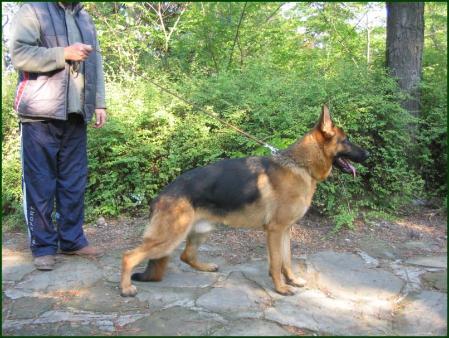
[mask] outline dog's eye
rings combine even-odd
[[[349,138],[346,138],[342,141],[341,142],[342,144],[347,145],[350,143],[348,139]]]

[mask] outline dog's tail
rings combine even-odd
[[[168,256],[157,259],[150,259],[144,272],[140,273],[135,273],[130,277],[134,281],[139,281],[143,282],[150,281],[161,281],[164,275],[168,261],[169,261],[169,256]]]

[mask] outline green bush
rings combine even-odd
[[[2,80],[2,212],[5,217],[3,221],[8,229],[24,227],[24,222],[20,217],[22,213],[21,198],[21,174],[20,151],[20,145],[19,126],[15,111],[13,109],[13,102],[17,78],[16,74],[8,73],[3,75]]]
[[[100,130],[90,129],[88,141],[89,163],[89,181],[86,202],[88,216],[100,214],[114,216],[126,212],[147,211],[149,203],[159,190],[182,172],[191,168],[209,163],[223,155],[223,150],[218,144],[220,137],[215,137],[210,129],[216,126],[216,122],[194,112],[188,107],[156,91],[143,81],[124,84],[109,84],[108,88],[110,95],[108,124]],[[133,100],[129,101],[130,96]]]
[[[418,128],[416,137],[417,149],[410,157],[425,181],[425,186],[428,199],[433,200],[433,206],[441,206],[447,211],[447,130],[447,3],[434,3],[426,3],[425,10],[425,43],[423,57],[422,79],[420,91],[421,97],[420,117],[417,124]]]
[[[264,65],[254,64],[243,71],[224,73],[216,76],[184,79],[181,84],[168,81],[164,84],[185,98],[231,122],[259,138],[280,148],[285,148],[306,132],[316,123],[323,103],[329,102],[335,123],[343,128],[354,142],[366,148],[372,154],[366,166],[357,165],[359,175],[355,178],[335,171],[327,182],[320,184],[313,202],[324,213],[333,217],[337,226],[350,226],[361,209],[394,212],[414,198],[422,196],[423,181],[409,164],[406,155],[411,141],[406,127],[412,118],[398,105],[401,97],[394,82],[381,71],[360,72],[351,65],[343,64],[325,82],[316,74],[288,72],[277,69],[266,69]],[[130,82],[108,83],[108,123],[100,130],[88,128],[89,180],[86,196],[86,213],[88,221],[98,215],[116,216],[123,213],[147,212],[149,203],[163,187],[181,173],[191,168],[208,164],[222,158],[269,154],[269,150],[255,143],[200,112],[197,107],[191,107],[163,92],[141,79]],[[8,134],[12,137],[4,143],[3,156],[9,156],[3,171],[3,210],[9,213],[20,212],[20,164],[17,149],[17,137],[10,127]]]
[[[421,117],[418,124],[418,132],[417,137],[418,149],[416,155],[416,163],[419,163],[419,169],[426,183],[426,190],[430,198],[445,199],[447,195],[447,109],[447,61],[440,64],[433,64],[432,66],[424,67],[424,78],[421,85]]]
[[[340,64],[337,71],[323,83],[323,79],[317,74],[288,72],[284,72],[253,66],[240,73],[232,73],[222,74],[211,79],[196,79],[196,87],[192,86],[184,91],[192,94],[192,99],[201,106],[211,106],[225,118],[235,123],[256,136],[280,148],[284,148],[301,136],[316,123],[323,103],[330,102],[332,115],[336,124],[342,127],[353,141],[368,150],[372,154],[365,167],[357,164],[359,174],[356,179],[336,171],[330,179],[319,186],[314,203],[329,215],[337,215],[364,207],[386,210],[392,212],[423,194],[423,181],[415,170],[409,165],[407,155],[411,142],[407,126],[413,119],[400,105],[401,95],[395,82],[382,71],[361,72],[350,64]],[[251,142],[245,141],[232,147],[236,154],[252,154],[261,155],[270,153],[267,149],[258,146]],[[340,211],[342,202],[346,207]]]
[[[108,123],[100,130],[88,128],[89,180],[86,195],[86,215],[88,220],[100,215],[113,216],[146,212],[150,202],[165,185],[186,170],[225,158],[270,154],[268,150],[200,112],[199,106],[278,148],[285,148],[310,129],[316,122],[323,103],[329,103],[334,122],[343,128],[352,140],[372,153],[365,166],[357,165],[357,178],[335,171],[327,181],[319,185],[313,203],[327,215],[333,217],[337,229],[351,224],[358,216],[396,214],[415,198],[433,199],[446,210],[447,175],[447,4],[426,2],[426,28],[421,95],[421,115],[413,119],[399,104],[404,97],[384,70],[385,27],[377,27],[371,31],[371,59],[367,65],[365,29],[352,25],[350,20],[372,8],[373,4],[354,3],[350,7],[344,4],[298,3],[281,8],[278,3],[197,3],[186,6],[182,3],[161,3],[163,18],[147,2],[95,3],[85,4],[96,24],[104,61],[107,84]],[[21,224],[21,179],[18,122],[12,107],[17,75],[4,71],[5,62],[2,69],[2,211],[8,218],[8,224]],[[149,73],[155,80],[197,105],[191,107],[167,94],[135,74]],[[411,139],[411,129],[416,131]]]

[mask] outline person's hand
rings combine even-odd
[[[92,46],[81,43],[76,43],[74,44],[64,48],[64,56],[65,60],[70,61],[82,61],[86,60],[92,50]]]
[[[102,108],[97,108],[99,109],[95,109],[96,119],[96,121],[93,127],[96,128],[101,128],[106,123],[106,119],[107,113],[106,115],[106,110]]]

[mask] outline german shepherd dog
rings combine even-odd
[[[318,182],[325,180],[330,174],[333,165],[345,172],[355,175],[355,168],[351,165],[349,160],[360,163],[367,159],[369,155],[367,151],[351,143],[341,128],[334,126],[328,108],[325,104],[318,122],[313,129],[286,149],[274,155],[266,157],[252,157],[222,160],[204,167],[193,169],[183,174],[165,188],[152,203],[150,220],[144,232],[142,244],[135,248],[124,253],[122,261],[121,296],[136,296],[137,290],[130,280],[141,281],[161,281],[171,253],[186,238],[186,246],[180,258],[196,270],[213,272],[219,270],[217,265],[198,261],[197,252],[199,245],[205,241],[208,232],[213,229],[213,224],[220,223],[238,227],[264,228],[267,234],[269,273],[273,281],[275,290],[282,295],[293,295],[295,287],[304,286],[305,281],[293,273],[291,265],[290,232],[291,226],[305,214],[310,205]],[[149,260],[145,272],[131,275],[132,269],[144,260]]]

